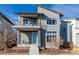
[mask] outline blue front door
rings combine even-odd
[[[37,36],[36,32],[32,32],[32,44],[36,43],[36,40]]]

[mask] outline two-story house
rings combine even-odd
[[[13,25],[15,24],[11,22],[4,14],[0,13],[0,39],[7,39],[7,35],[12,32],[13,32],[13,30],[12,25]]]
[[[15,28],[17,31],[17,42],[18,46],[17,44],[18,47],[21,46],[23,47],[24,45],[24,47],[27,46],[34,44],[36,44],[39,48],[39,46],[45,48],[54,48],[59,47],[60,39],[60,18],[64,15],[54,10],[49,9],[45,7],[39,6],[37,6],[37,12],[35,13],[30,13],[22,12],[16,13],[19,15],[18,20],[18,24],[15,24],[17,25],[12,27]]]
[[[61,23],[61,37],[64,41],[65,42],[73,42],[73,46],[75,47],[79,47],[79,18],[70,18],[63,20]]]

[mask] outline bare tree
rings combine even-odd
[[[7,48],[11,48],[17,45],[16,37],[14,33],[13,32],[9,32],[7,36],[6,42],[6,46]]]

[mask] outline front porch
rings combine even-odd
[[[17,46],[20,47],[28,47],[33,44],[38,45],[40,45],[40,36],[41,38],[40,31],[40,27],[38,26],[15,26],[14,28],[18,29],[17,30]]]
[[[38,38],[39,34],[38,36],[38,31],[20,31],[20,37],[19,44],[21,45],[25,45],[23,46],[27,45],[27,46],[31,44],[38,44]]]

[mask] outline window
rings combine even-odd
[[[54,45],[57,41],[57,35],[47,35],[47,42],[52,43],[54,43]]]
[[[57,31],[47,31],[47,42],[56,43],[57,39],[57,33],[56,35]]]
[[[57,31],[47,31],[47,34],[51,34],[52,35],[57,33]]]
[[[1,29],[0,31],[0,36],[1,40],[3,36],[3,31]]]
[[[51,31],[47,31],[47,33],[51,33]]]
[[[3,22],[3,19],[1,17],[0,19],[0,24],[4,23]]]
[[[51,24],[51,19],[47,19],[47,24]]]
[[[55,44],[57,40],[56,37],[57,39],[57,35],[53,35],[52,38],[52,42]]]
[[[57,35],[47,35],[47,42],[54,43],[55,44],[57,40]]]
[[[51,35],[47,35],[47,42],[51,42]]]
[[[48,18],[47,20],[47,24],[52,25],[53,25],[57,24],[57,20],[56,19],[52,19]]]
[[[28,25],[28,21],[29,19],[28,18],[24,18],[23,21],[23,25],[25,25],[23,26]]]
[[[56,34],[58,32],[56,31],[51,32]]]
[[[32,22],[32,24],[33,26],[37,24],[36,21],[37,23],[37,21],[33,19]]]
[[[52,24],[54,25],[58,23],[57,22],[56,20],[52,20],[51,23]]]
[[[4,36],[3,35],[3,32],[0,32],[0,37]]]
[[[51,31],[47,31],[47,35],[52,35],[52,32]]]

